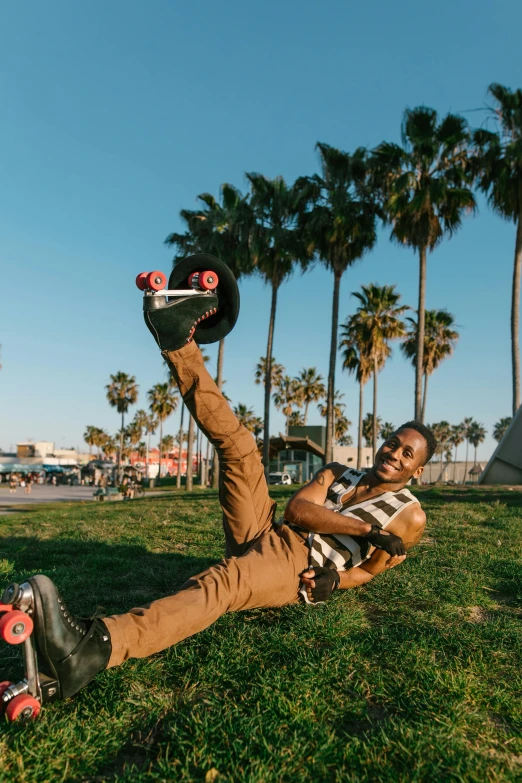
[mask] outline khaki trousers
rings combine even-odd
[[[199,348],[193,342],[177,351],[164,353],[187,407],[198,425],[217,450],[220,466],[220,502],[222,506],[226,545],[226,559],[187,581],[178,592],[122,615],[111,616],[104,620],[111,636],[112,650],[109,667],[118,665],[130,658],[145,657],[162,650],[208,627],[224,613],[254,608],[278,607],[298,601],[299,575],[308,565],[308,548],[302,539],[286,526],[274,526],[275,504],[269,497],[262,464],[253,436],[240,424],[205,368]]]

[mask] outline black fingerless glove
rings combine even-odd
[[[402,556],[406,554],[406,552],[402,538],[390,532],[383,530],[377,525],[373,524],[370,532],[365,537],[371,544],[377,548],[385,551],[392,556]]]
[[[313,570],[315,575],[312,579],[315,581],[315,588],[307,588],[312,603],[320,603],[325,601],[329,598],[333,591],[339,587],[340,581],[340,577],[337,570],[325,567],[317,567],[313,566],[307,570]]]

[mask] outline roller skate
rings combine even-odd
[[[101,619],[88,620],[72,617],[51,580],[46,576],[38,575],[21,584],[12,583],[4,592],[0,600],[0,638],[9,644],[23,644],[24,679],[17,683],[6,681],[0,682],[0,706],[9,721],[37,719],[43,704],[71,696],[83,687],[100,671],[106,668],[111,652],[110,636]]]
[[[227,335],[235,325],[239,312],[239,293],[236,281],[228,266],[209,254],[197,254],[186,258],[175,266],[168,280],[161,271],[143,272],[136,277],[136,286],[144,292],[143,305],[145,322],[162,351],[176,350],[192,340],[199,344],[206,344],[218,341]]]

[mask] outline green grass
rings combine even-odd
[[[429,519],[425,538],[404,564],[357,591],[338,592],[325,606],[297,606],[225,616],[208,630],[150,659],[133,661],[103,674],[72,700],[44,708],[39,720],[27,726],[3,723],[0,735],[0,781],[9,781],[239,781],[243,783],[382,781],[522,781],[521,642],[522,598],[522,493],[454,488],[418,490]],[[42,506],[1,518],[0,573],[2,583],[42,571],[56,580],[74,613],[90,614],[99,606],[108,613],[119,612],[174,591],[185,579],[223,556],[217,494],[198,491],[116,504],[65,504]],[[21,675],[18,648],[1,645],[2,679]],[[291,491],[277,488],[273,493],[282,508]]]

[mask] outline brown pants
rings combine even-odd
[[[254,438],[238,421],[205,368],[199,349],[194,342],[177,351],[164,354],[191,414],[200,428],[218,451],[220,466],[220,500],[223,511],[227,559],[187,581],[177,593],[132,610],[127,614],[108,617],[104,621],[111,635],[112,649],[109,667],[115,666],[130,658],[145,657],[164,649],[208,627],[224,613],[253,608],[278,607],[297,601],[300,574],[308,565],[308,550],[303,540],[286,526],[274,526],[275,504],[269,497],[263,469]]]

